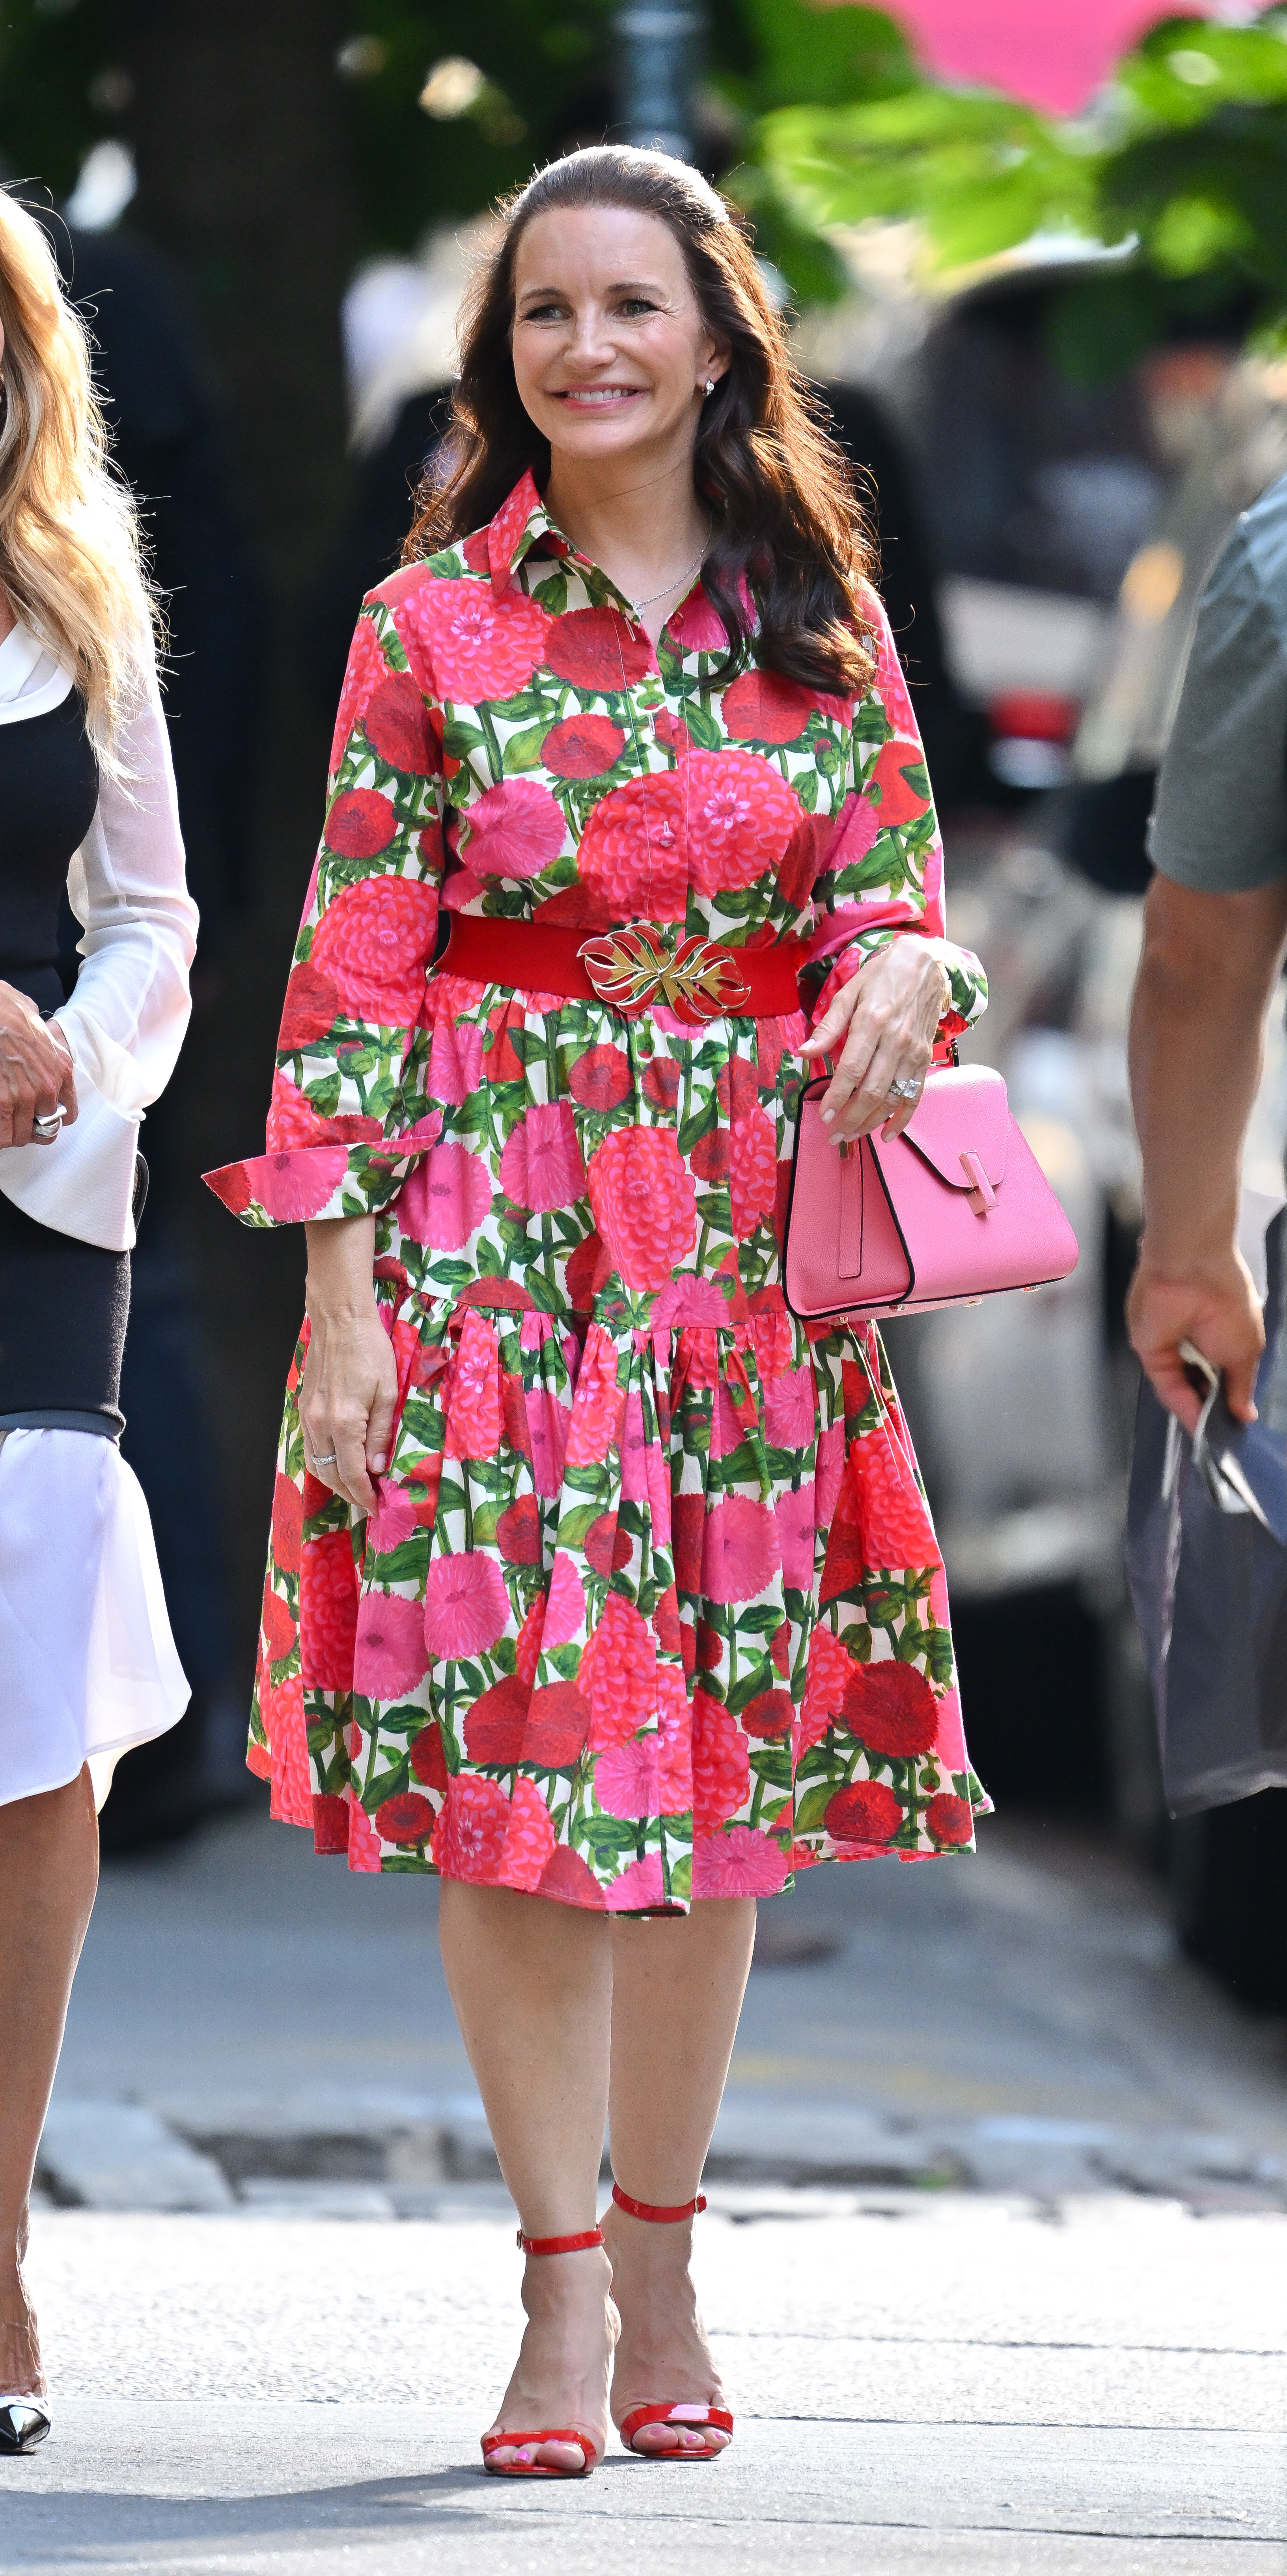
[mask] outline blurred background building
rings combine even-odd
[[[285,0],[206,11],[189,0],[8,0],[0,33],[0,177],[41,209],[93,332],[120,464],[143,498],[173,635],[168,705],[202,935],[193,1030],[174,1085],[145,1132],[154,1181],[136,1267],[125,1442],[149,1493],[194,1710],[164,1752],[125,1765],[104,1821],[119,1847],[178,1832],[217,1801],[260,1794],[240,1769],[281,1379],[301,1309],[303,1246],[294,1232],[250,1237],[226,1221],[198,1174],[254,1146],[264,1112],[280,991],[317,836],[332,712],[358,600],[397,560],[415,482],[442,431],[458,299],[494,199],[553,151],[615,135],[684,149],[747,209],[772,291],[791,308],[798,355],[868,482],[889,597],[946,823],[954,932],[984,953],[994,1000],[974,1047],[996,1064],[1084,1245],[1075,1279],[1042,1298],[894,1327],[893,1351],[945,1536],[976,1757],[997,1796],[1061,1800],[1068,1820],[1126,1837],[1171,1875],[1187,1940],[1252,2002],[1287,2004],[1286,1795],[1170,1829],[1161,1810],[1146,1693],[1122,1586],[1120,1532],[1134,1383],[1120,1318],[1140,1209],[1123,1046],[1146,874],[1143,831],[1201,582],[1235,514],[1287,465],[1287,16],[1246,6],[1160,12],[1133,0],[907,0],[892,12],[791,0]],[[1281,1199],[1287,1052],[1276,1017],[1248,1160],[1247,1245]]]

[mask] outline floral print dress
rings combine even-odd
[[[297,1405],[307,1326],[289,1372],[248,1761],[271,1782],[273,1810],[361,1871],[426,1871],[630,1914],[782,1890],[820,1861],[959,1853],[988,1803],[968,1764],[957,1701],[943,1564],[875,1325],[804,1326],[783,1302],[780,1247],[808,1012],[687,1023],[665,1006],[625,1019],[603,1002],[468,980],[434,967],[439,909],[595,931],[651,919],[732,945],[808,944],[800,988],[813,1012],[889,938],[910,931],[942,941],[955,1031],[985,1006],[978,962],[943,942],[941,854],[912,708],[879,600],[868,600],[879,670],[856,703],[741,665],[719,679],[727,641],[699,585],[653,644],[620,592],[557,532],[527,475],[487,529],[383,582],[362,605],[336,724],[325,826],[286,995],[265,1154],[209,1176],[225,1204],[249,1226],[376,1213],[375,1294],[396,1362],[399,1411],[376,1512],[363,1518],[307,1472]]]

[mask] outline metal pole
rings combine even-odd
[[[618,51],[619,134],[629,144],[663,149],[687,161],[693,158],[690,105],[699,41],[705,22],[701,8],[639,5],[620,8],[614,22]]]

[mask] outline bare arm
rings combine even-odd
[[[1146,901],[1144,949],[1132,1007],[1130,1046],[1132,1096],[1144,1167],[1145,1231],[1127,1309],[1132,1344],[1161,1399],[1191,1430],[1200,1409],[1177,1352],[1187,1339],[1224,1372],[1230,1409],[1242,1420],[1254,1419],[1253,1387],[1264,1338],[1259,1300],[1236,1243],[1240,1151],[1260,1075],[1264,1017],[1287,947],[1287,878],[1249,891],[1210,894],[1158,875]]]
[[[374,1291],[375,1218],[357,1217],[310,1222],[306,1228],[308,1255],[306,1299],[310,1336],[303,1377],[300,1408],[307,1462],[311,1472],[363,1512],[372,1511],[377,1499],[371,1476],[386,1470],[396,1397],[396,1370],[390,1340],[379,1319]]]

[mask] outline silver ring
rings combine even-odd
[[[315,1454],[312,1464],[314,1468],[328,1464],[337,1463],[337,1452]]]
[[[60,1103],[53,1112],[32,1119],[32,1141],[42,1145],[49,1145],[57,1138],[67,1113]]]
[[[904,1100],[914,1098],[920,1088],[919,1078],[909,1078],[907,1079],[897,1079],[889,1085],[887,1096]]]

